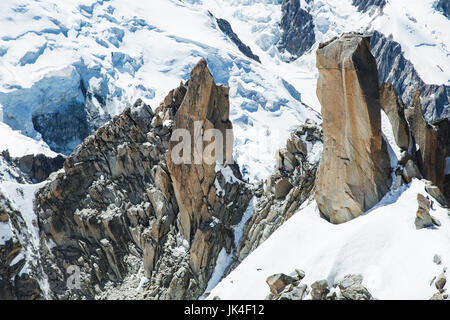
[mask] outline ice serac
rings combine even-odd
[[[428,124],[424,118],[422,112],[422,108],[420,98],[420,92],[416,90],[411,106],[405,110],[406,117],[408,121],[415,143],[418,147],[416,154],[419,168],[424,177],[442,190],[444,186],[444,180],[446,165],[446,151],[445,146],[440,144],[438,127]]]
[[[390,162],[385,143],[381,135],[381,122],[377,68],[375,59],[370,52],[370,38],[354,33],[346,33],[340,37],[320,45],[316,53],[319,75],[317,87],[317,95],[322,107],[324,146],[316,183],[316,200],[320,210],[332,223],[341,223],[351,220],[376,204],[388,190],[391,183],[390,172]]]

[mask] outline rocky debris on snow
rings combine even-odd
[[[444,270],[438,277],[435,281],[435,285],[436,287],[440,292],[443,291],[445,285],[447,280],[446,279],[445,272],[445,268]]]
[[[281,292],[286,286],[291,284],[297,281],[299,281],[299,279],[298,275],[291,277],[290,275],[286,275],[282,273],[278,273],[268,277],[266,281],[270,288],[271,293],[273,294],[277,294]]]
[[[447,289],[445,287],[447,282],[446,275],[445,275],[447,270],[445,266],[442,271],[439,275],[439,276],[435,277],[431,283],[431,286],[434,283],[435,288],[438,290],[430,299],[431,300],[448,300],[450,296],[446,293]],[[439,259],[439,263],[437,264],[440,264],[440,256]],[[435,257],[436,258],[437,254]]]
[[[52,239],[55,245],[41,247],[53,299],[106,298],[117,296],[117,288],[129,288],[134,279],[132,275],[138,270],[147,278],[141,289],[127,294],[128,298],[157,299],[196,299],[202,294],[214,269],[219,252],[223,249],[230,253],[233,243],[232,226],[239,222],[252,194],[241,180],[239,169],[235,164],[225,165],[218,171],[215,166],[204,163],[193,165],[172,163],[169,151],[175,146],[170,139],[174,129],[192,130],[192,120],[202,121],[204,129],[230,130],[228,88],[216,85],[205,63],[202,59],[195,67],[188,82],[171,91],[155,111],[140,100],[88,137],[67,159],[61,172],[36,195],[36,204],[42,239]],[[66,269],[71,264],[80,269],[80,287],[69,290],[66,285],[69,274]]]
[[[310,288],[305,284],[301,284],[302,279],[306,276],[302,270],[297,270],[288,275],[281,273],[269,276],[266,281],[270,289],[270,293],[267,298],[270,300],[304,300],[308,299],[315,300],[372,300],[374,299],[368,290],[362,285],[363,277],[360,275],[346,275],[342,280],[331,286],[326,279],[316,281],[312,283]]]
[[[235,43],[239,50],[246,56],[260,63],[261,63],[260,58],[252,52],[251,48],[243,43],[238,36],[233,30],[230,24],[227,20],[219,18],[216,18],[216,21],[221,31],[228,36],[233,43]]]
[[[291,135],[287,141],[286,148],[280,149],[276,154],[277,168],[267,179],[256,186],[257,190],[254,193],[258,198],[251,217],[244,226],[242,237],[233,256],[233,261],[227,271],[227,274],[272,234],[278,228],[297,211],[306,200],[311,198],[319,159],[322,148],[322,130],[313,120],[308,120],[301,125]]]
[[[300,1],[294,0],[283,0],[282,5],[281,29],[282,31],[281,38],[278,46],[281,52],[287,51],[289,53],[295,58],[299,57],[313,46],[315,42],[315,38],[313,18],[307,11],[301,8]]]
[[[322,107],[324,144],[322,156],[316,182],[315,196],[320,211],[333,223],[342,223],[357,217],[375,205],[386,193],[391,185],[390,164],[386,143],[381,134],[381,123],[377,68],[375,59],[370,52],[370,38],[356,33],[346,33],[339,37],[320,45],[316,53],[316,63],[319,70],[319,77],[317,87],[317,95]]]
[[[438,138],[439,134],[438,130],[433,126],[427,123],[422,114],[422,110],[419,91],[416,91],[413,101],[410,107],[405,110],[405,114],[409,124],[412,134],[414,138],[414,142],[418,147],[416,155],[419,168],[425,179],[429,180],[439,188],[443,188],[446,162],[446,152],[445,147],[440,146]]]
[[[442,224],[434,217],[429,214],[431,202],[427,198],[421,194],[418,194],[417,197],[418,205],[418,209],[416,213],[416,217],[415,222],[416,229],[420,229],[435,226],[439,226]]]
[[[373,298],[369,291],[362,285],[363,278],[362,275],[346,275],[343,280],[340,281],[338,285],[340,290],[340,294],[347,300],[372,300]]]

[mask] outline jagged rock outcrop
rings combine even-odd
[[[420,92],[417,91],[410,107],[405,110],[405,114],[408,121],[411,132],[413,136],[414,142],[418,147],[416,154],[418,165],[421,172],[425,179],[432,181],[432,183],[441,189],[443,189],[446,163],[446,151],[444,146],[440,146],[439,141],[439,134],[437,129],[433,126],[427,123],[422,114],[422,109],[420,99]]]
[[[404,57],[401,45],[397,42],[377,31],[374,31],[371,37],[371,50],[377,62],[379,79],[379,84],[386,82],[392,83],[395,90],[399,96],[406,105],[410,105],[413,99],[415,91],[420,88],[423,112],[425,118],[429,123],[446,118],[450,118],[450,86],[446,85],[442,85],[426,84],[421,78],[411,62]]]
[[[311,48],[315,42],[315,38],[313,18],[307,11],[301,8],[300,1],[296,0],[283,0],[282,5],[282,12],[281,25],[282,33],[279,45],[281,52],[286,51],[291,54],[295,58],[300,56]]]
[[[260,63],[261,63],[260,58],[252,52],[251,48],[243,43],[238,36],[233,30],[230,24],[227,20],[220,18],[216,18],[216,21],[221,31],[228,36],[233,43],[235,43],[239,50],[246,56]]]
[[[134,290],[122,295],[128,298],[159,299],[195,299],[202,294],[214,269],[218,254],[223,249],[230,253],[233,242],[232,225],[238,223],[250,199],[250,192],[241,180],[237,165],[225,165],[216,170],[215,164],[209,165],[202,162],[191,173],[187,164],[174,165],[168,151],[175,147],[171,138],[175,129],[192,130],[193,119],[203,120],[204,129],[212,128],[223,130],[231,127],[228,117],[228,88],[215,85],[206,63],[203,59],[195,67],[188,82],[171,91],[155,111],[140,100],[86,139],[67,159],[61,172],[36,195],[36,205],[43,242],[41,251],[45,261],[45,271],[48,276],[52,298],[103,298],[117,297],[117,291],[127,289],[138,272],[145,280],[140,291]],[[69,266],[79,271],[79,287],[68,288],[67,283],[70,279]],[[190,199],[184,197],[186,190],[205,192],[206,199],[193,192]],[[208,204],[202,211],[194,211],[204,203]],[[186,155],[192,156],[199,150],[191,149]],[[215,188],[222,189],[217,194]]]
[[[370,51],[370,39],[359,34],[347,33],[326,43],[320,45],[316,53],[319,76],[317,88],[317,95],[322,106],[324,148],[316,181],[316,201],[321,212],[333,223],[341,223],[353,219],[376,204],[388,190],[391,184],[390,171],[390,162],[385,143],[381,135],[380,104],[379,100],[378,77],[376,62]]]
[[[314,121],[308,120],[300,126],[291,135],[286,144],[287,148],[280,149],[277,153],[277,168],[267,179],[256,186],[255,194],[256,198],[252,215],[244,227],[242,237],[233,256],[233,261],[227,271],[228,274],[243,260],[299,209],[302,204],[312,197],[319,157],[322,147],[322,130]],[[292,163],[292,168],[286,165]]]
[[[388,117],[391,124],[395,141],[398,146],[403,150],[408,150],[410,139],[409,127],[404,114],[405,107],[401,99],[397,95],[391,83],[383,83],[380,87],[380,101],[381,107],[384,111]]]

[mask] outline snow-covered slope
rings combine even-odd
[[[288,274],[296,268],[303,269],[307,275],[302,283],[310,284],[317,280],[326,279],[332,284],[349,274],[362,274],[364,278],[363,283],[376,299],[428,299],[437,291],[431,281],[442,271],[442,266],[450,264],[450,218],[447,210],[436,205],[436,210],[430,213],[442,222],[442,227],[416,230],[414,223],[417,207],[417,193],[425,194],[424,185],[421,181],[414,179],[412,183],[387,194],[378,205],[362,216],[344,224],[332,225],[320,217],[315,201],[298,212],[284,224],[267,240],[251,254],[211,292],[209,299],[218,296],[222,299],[264,299],[269,293],[269,288],[265,281],[268,276],[282,272]],[[442,265],[437,265],[433,262],[434,254],[439,254],[442,259]]]

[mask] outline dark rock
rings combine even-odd
[[[295,58],[300,56],[311,48],[315,42],[315,38],[313,18],[308,12],[300,7],[300,1],[296,0],[283,0],[282,5],[282,12],[281,25],[282,33],[279,45],[280,50],[289,52]]]
[[[450,19],[450,1],[446,0],[439,0],[434,3],[434,7],[441,12],[442,12],[443,15],[449,19]]]
[[[228,36],[233,43],[235,43],[239,50],[246,56],[260,63],[261,63],[260,58],[252,52],[251,48],[243,43],[238,36],[233,30],[230,24],[227,20],[219,18],[216,18],[217,23],[221,31]]]
[[[36,182],[41,182],[47,179],[51,173],[56,171],[62,168],[65,160],[63,156],[59,155],[53,158],[48,157],[42,154],[38,154],[36,155],[26,155],[22,157],[13,159],[22,172],[30,176],[31,179]]]
[[[367,11],[372,7],[376,7],[382,9],[383,9],[386,4],[386,0],[353,0],[352,3],[352,5],[358,8],[358,11],[366,12]]]

